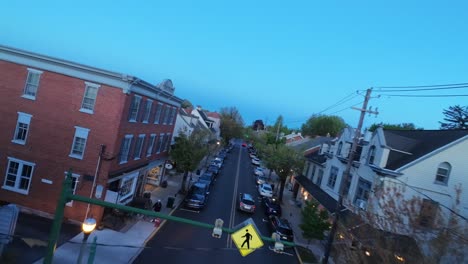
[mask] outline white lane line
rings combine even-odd
[[[231,213],[229,221],[229,226],[227,227],[231,228],[234,226],[234,222],[236,211],[237,196],[238,188],[238,184],[240,168],[241,156],[242,152],[242,148],[241,147],[239,152],[237,166],[233,195],[233,201],[231,207]],[[232,240],[230,235],[228,235],[227,238],[227,248],[231,248],[232,246]]]

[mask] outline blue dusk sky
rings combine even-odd
[[[442,111],[452,105],[467,105],[468,97],[401,97],[387,96],[392,94],[415,95],[467,95],[468,88],[406,92],[381,92],[383,87],[468,83],[468,1],[311,1],[240,0],[232,1],[8,1],[3,3],[0,19],[0,44],[72,61],[112,71],[134,75],[155,85],[165,79],[173,80],[177,96],[211,111],[233,106],[239,110],[247,125],[259,118],[271,125],[280,114],[289,128],[298,128],[313,114],[339,115],[353,127],[357,126],[359,112],[349,107],[362,103],[365,89],[374,87],[369,105],[373,109],[378,108],[378,116],[366,116],[364,127],[378,122],[391,123],[411,123],[426,129],[438,129],[443,117]]]

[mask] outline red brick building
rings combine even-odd
[[[67,171],[71,169],[73,173],[73,191],[77,194],[123,204],[129,203],[142,189],[143,183],[148,175],[155,179],[161,174],[160,169],[166,158],[177,112],[182,100],[174,95],[174,88],[170,80],[166,80],[158,85],[153,85],[132,76],[108,71],[0,45],[0,115],[2,119],[0,125],[0,202],[13,203],[33,212],[48,215],[54,214],[57,200]],[[71,220],[82,221],[87,214],[98,220],[102,219],[103,207],[91,206],[75,201],[68,204],[65,210],[65,217]]]

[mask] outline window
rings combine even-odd
[[[372,165],[373,163],[374,165],[375,155],[376,148],[375,146],[371,146],[369,150],[368,157],[368,164]]]
[[[12,142],[19,144],[25,145],[29,129],[29,127],[32,115],[20,112],[18,112],[18,118],[16,127],[14,135]]]
[[[369,193],[371,189],[372,184],[368,181],[361,178],[359,178],[358,184],[354,200],[355,203],[358,199],[360,200],[367,201],[369,197]]]
[[[171,134],[166,134],[165,139],[164,150],[162,151],[168,151],[169,147],[171,144]]]
[[[321,185],[321,184],[323,177],[324,172],[323,169],[319,169],[318,171],[317,182],[316,180],[316,185],[320,187]]]
[[[75,126],[75,134],[72,146],[71,152],[69,156],[74,158],[81,159],[83,158],[84,153],[87,139],[90,129]]]
[[[151,155],[153,151],[154,141],[155,143],[156,134],[151,134],[150,137],[149,146],[148,144],[147,151],[146,155],[147,157]]]
[[[338,168],[333,166],[332,166],[330,170],[330,174],[328,179],[327,186],[328,186],[333,189],[334,189],[337,177],[338,172]]]
[[[160,103],[158,103],[156,107],[155,115],[154,124],[158,124],[160,123],[160,119],[162,110],[162,104]]]
[[[154,152],[159,153],[159,149],[160,143],[159,145],[160,140],[160,136],[159,139],[157,134],[155,137]]]
[[[440,164],[437,170],[435,181],[435,183],[440,184],[447,185],[451,169],[451,165],[447,162],[444,162]]]
[[[309,177],[309,173],[311,166],[311,165],[308,161],[304,170],[304,173],[307,178],[312,179]]]
[[[72,194],[74,194],[76,193],[76,189],[78,184],[80,175],[73,173],[72,173],[71,177],[72,175],[71,190]],[[65,204],[68,206],[72,206],[73,204],[73,200]],[[69,172],[65,172],[65,180],[66,178]]]
[[[164,134],[161,134],[160,133],[158,146],[157,153],[160,153],[162,150],[164,140],[165,136]]]
[[[42,71],[37,70],[28,68],[28,73],[24,90],[23,95],[22,97],[33,100],[35,100],[37,94],[41,73],[42,75]]]
[[[150,115],[153,101],[148,99],[146,102],[145,109],[145,111],[143,119],[143,123],[148,123],[148,122]]]
[[[169,124],[172,125],[175,121],[177,110],[178,109],[174,107],[171,112],[170,120]]]
[[[29,189],[35,165],[34,163],[28,162],[14,158],[8,157],[8,165],[5,179],[4,184],[2,188],[24,194],[28,194]]]
[[[159,123],[165,125],[167,120],[167,113],[169,110],[168,106],[164,105],[162,108],[161,117],[161,119]]]
[[[125,135],[125,136],[122,141],[120,151],[120,164],[126,163],[128,161],[128,157],[132,140],[133,139],[133,135]]]
[[[138,115],[139,110],[142,97],[137,95],[136,94],[133,98],[132,102],[130,106],[129,119],[130,122],[136,122]]]
[[[144,134],[140,134],[138,137],[134,151],[134,159],[136,160],[141,158],[141,154],[143,145],[144,144],[145,136]]]
[[[436,221],[439,209],[439,205],[437,202],[427,199],[423,199],[419,215],[419,222],[420,226],[429,228],[433,228]]]
[[[101,86],[96,84],[85,82],[85,90],[81,107],[80,111],[83,112],[93,114],[95,105],[98,89]]]
[[[341,153],[343,144],[341,141],[338,145],[337,153],[336,154],[337,156],[341,156]]]

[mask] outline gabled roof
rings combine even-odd
[[[215,112],[206,112],[207,116],[211,118],[221,119],[220,118],[220,117],[219,113]]]
[[[301,151],[305,151],[312,148],[319,146],[320,146],[324,143],[332,140],[334,138],[330,137],[316,137],[316,138],[305,140],[300,142],[300,143],[293,145],[288,145],[295,149]]]
[[[399,168],[438,149],[451,143],[468,135],[468,130],[384,130],[383,131],[387,147],[391,149],[387,162],[386,168],[394,170]]]

